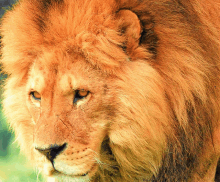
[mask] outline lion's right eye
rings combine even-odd
[[[74,100],[74,102],[73,100],[74,104],[79,100],[80,100],[88,96],[89,92],[90,91],[82,90],[76,90]]]
[[[36,91],[32,91],[30,94],[32,98],[33,99],[37,101],[40,101],[41,99],[41,95]]]

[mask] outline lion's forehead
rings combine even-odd
[[[56,90],[64,93],[64,94],[70,91],[79,87],[80,83],[82,83],[82,80],[86,81],[78,75],[78,77],[73,74],[70,71],[68,74],[68,71],[55,74],[53,71],[48,70],[46,71],[37,69],[33,69],[30,78],[30,85],[32,89],[42,93],[43,92],[46,90]]]
[[[104,79],[100,72],[94,70],[94,69],[90,68],[87,66],[83,66],[79,63],[81,62],[72,63],[70,62],[66,64],[70,64],[69,65],[65,67],[61,64],[61,65],[52,66],[50,65],[42,66],[41,62],[37,62],[31,67],[30,74],[29,83],[29,87],[31,87],[31,89],[35,90],[41,93],[45,91],[45,90],[49,90],[53,91],[60,92],[64,95],[65,95],[74,90],[81,89],[87,90],[94,89],[99,89],[100,85],[102,85]]]

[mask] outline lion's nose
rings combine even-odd
[[[56,157],[58,155],[65,149],[67,144],[65,143],[62,145],[56,145],[58,144],[52,145],[48,148],[44,149],[37,147],[34,148],[39,151],[41,153],[46,156],[48,160],[50,160],[53,164],[53,161]]]

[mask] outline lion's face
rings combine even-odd
[[[41,60],[32,66],[27,86],[27,103],[28,109],[32,117],[32,122],[34,123],[33,142],[39,166],[43,168],[46,173],[58,175],[63,174],[73,176],[80,176],[93,175],[97,169],[101,144],[104,138],[107,134],[107,129],[109,126],[109,118],[111,118],[111,100],[114,100],[113,96],[109,96],[107,85],[103,76],[97,71],[92,70],[80,56],[74,56],[71,61],[66,60],[64,64],[54,65],[52,60],[56,58],[57,54],[52,54],[48,57],[41,59],[51,59],[49,65],[44,65]],[[63,58],[68,60],[68,57]],[[62,150],[58,149],[60,146]],[[43,153],[47,158],[42,155]]]
[[[119,164],[105,163],[103,161],[106,155],[112,155],[115,151],[119,154],[118,158],[123,157],[118,150],[130,150],[139,150],[137,144],[154,143],[153,145],[159,149],[155,153],[153,148],[144,148],[140,150],[148,150],[149,164],[154,157],[155,166],[159,166],[164,140],[163,133],[153,137],[152,129],[162,131],[159,126],[155,121],[159,116],[148,121],[152,123],[148,126],[144,123],[146,119],[146,114],[140,115],[148,109],[149,118],[157,112],[159,112],[159,107],[151,103],[146,104],[142,101],[148,99],[154,95],[153,91],[154,87],[151,79],[158,79],[155,71],[149,66],[144,66],[149,72],[144,75],[140,72],[140,79],[145,75],[145,81],[149,79],[148,84],[142,83],[147,86],[141,89],[135,87],[138,75],[133,79],[126,76],[128,71],[132,76],[132,71],[129,67],[133,64],[133,69],[140,69],[145,64],[128,62],[120,72],[124,72],[125,76],[117,77],[104,74],[99,70],[87,63],[83,56],[75,54],[67,55],[60,51],[50,51],[42,55],[31,67],[26,87],[26,104],[31,117],[31,122],[33,126],[33,156],[38,166],[46,175],[58,177],[66,176],[75,179],[80,179],[85,180],[90,178],[95,175],[100,168],[118,168]],[[108,149],[105,144],[108,139],[108,145],[112,145],[112,150]],[[135,112],[139,114],[139,121],[136,120]],[[147,174],[151,175],[151,169],[150,165]],[[62,64],[61,62],[55,60],[62,57]],[[136,155],[140,155],[140,151],[136,151]],[[137,103],[137,93],[140,100]],[[119,165],[129,165],[123,162]],[[151,112],[148,107],[152,108]],[[111,160],[116,161],[113,157]],[[138,138],[141,138],[141,142]]]

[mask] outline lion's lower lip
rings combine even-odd
[[[57,170],[55,170],[53,174],[54,175],[63,175],[73,177],[84,177],[88,175],[89,173],[89,171],[85,173],[81,174],[71,175],[66,174]]]
[[[95,164],[91,167],[90,171],[89,169],[86,173],[81,174],[69,175],[59,171],[55,169],[53,173],[53,175],[62,175],[69,176],[74,178],[75,177],[85,177],[86,176],[93,171],[93,170],[96,166],[96,164]]]

